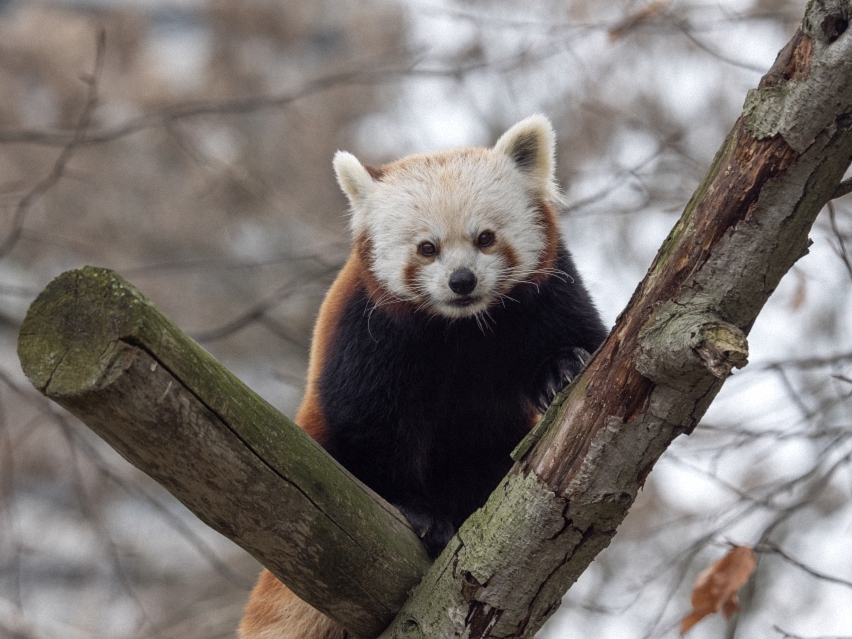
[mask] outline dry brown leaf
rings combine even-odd
[[[682,620],[680,631],[681,636],[707,615],[721,611],[726,619],[740,609],[737,600],[737,591],[746,583],[756,567],[756,560],[752,549],[747,546],[736,546],[722,558],[716,561],[697,576],[691,599],[693,611]]]

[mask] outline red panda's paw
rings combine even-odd
[[[344,629],[338,624],[300,599],[267,570],[263,570],[245,608],[245,615],[241,622],[238,635],[239,639],[344,639],[346,635]]]
[[[590,353],[581,347],[571,347],[559,352],[540,366],[535,378],[536,386],[536,405],[540,412],[544,413],[557,394],[575,378],[583,368],[590,357]]]
[[[404,515],[425,547],[430,557],[434,559],[439,555],[456,532],[456,528],[450,520],[419,510],[394,504],[397,509]]]

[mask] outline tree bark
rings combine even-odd
[[[306,601],[333,617],[358,637],[375,637],[391,620],[430,563],[421,543],[400,514],[336,463],[308,435],[244,385],[208,353],[180,331],[137,290],[110,270],[87,267],[60,275],[35,299],[20,330],[19,355],[24,372],[39,390],[80,418],[125,458],[162,484],[206,523],[247,550]]]
[[[833,194],[852,158],[852,33],[847,29],[852,10],[850,0],[811,0],[801,27],[745,103],[745,108],[710,169],[608,337],[584,371],[556,400],[542,421],[514,453],[518,462],[481,511],[472,515],[433,566],[382,638],[484,638],[531,637],[557,608],[563,595],[601,550],[608,545],[657,459],[677,435],[691,432],[731,372],[747,363],[747,332],[780,279],[807,250],[808,232],[818,212]]]

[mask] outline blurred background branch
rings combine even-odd
[[[546,112],[558,130],[558,175],[567,199],[562,222],[566,239],[610,324],[621,311],[742,108],[743,101],[801,19],[804,2],[797,0],[643,1],[363,0],[159,0],[148,2],[6,0],[0,3],[0,435],[0,636],[45,638],[231,637],[258,566],[113,453],[86,429],[28,387],[13,355],[19,325],[33,296],[61,271],[87,264],[109,267],[132,279],[159,307],[276,407],[291,416],[301,394],[313,319],[326,288],[348,252],[346,206],[330,171],[333,151],[346,148],[373,165],[410,153],[493,142],[499,132],[532,112]],[[782,282],[749,335],[751,364],[729,380],[703,423],[662,457],[614,542],[583,576],[539,636],[675,637],[696,574],[733,544],[758,544],[758,568],[740,614],[729,621],[708,618],[689,632],[692,637],[842,637],[852,628],[852,471],[852,270],[852,196],[844,195],[827,207],[814,228],[810,252]]]

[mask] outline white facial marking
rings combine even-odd
[[[339,153],[334,162],[338,177],[351,202],[353,234],[370,238],[373,258],[371,270],[386,291],[396,299],[408,301],[430,312],[450,318],[475,316],[497,303],[517,283],[530,279],[549,240],[537,207],[542,200],[553,201],[559,197],[552,179],[553,133],[543,116],[534,116],[516,125],[502,136],[495,149],[465,149],[408,157],[386,166],[380,180],[373,180],[365,170],[352,164],[354,156]],[[468,274],[456,276],[468,280],[467,285],[455,284],[462,293],[451,290],[450,277],[462,268],[474,274],[476,285],[468,294],[464,292],[470,283]],[[479,236],[486,231],[494,234],[490,246],[480,247]],[[426,241],[438,249],[433,256],[420,248]]]
[[[396,298],[416,303],[435,313],[449,317],[465,317],[484,311],[510,289],[514,282],[526,279],[537,264],[546,240],[545,232],[535,224],[537,212],[521,178],[504,157],[488,151],[451,153],[438,158],[410,158],[391,168],[375,186],[369,199],[370,213],[366,215],[364,232],[371,238],[374,256],[373,273]],[[476,277],[476,288],[466,296],[460,296],[449,287],[449,279],[457,269],[469,269]],[[485,230],[495,233],[494,245],[484,250],[477,246],[477,237]],[[426,257],[417,251],[422,242],[431,242],[438,250],[434,257]],[[514,266],[507,263],[502,244],[508,244],[518,263]]]

